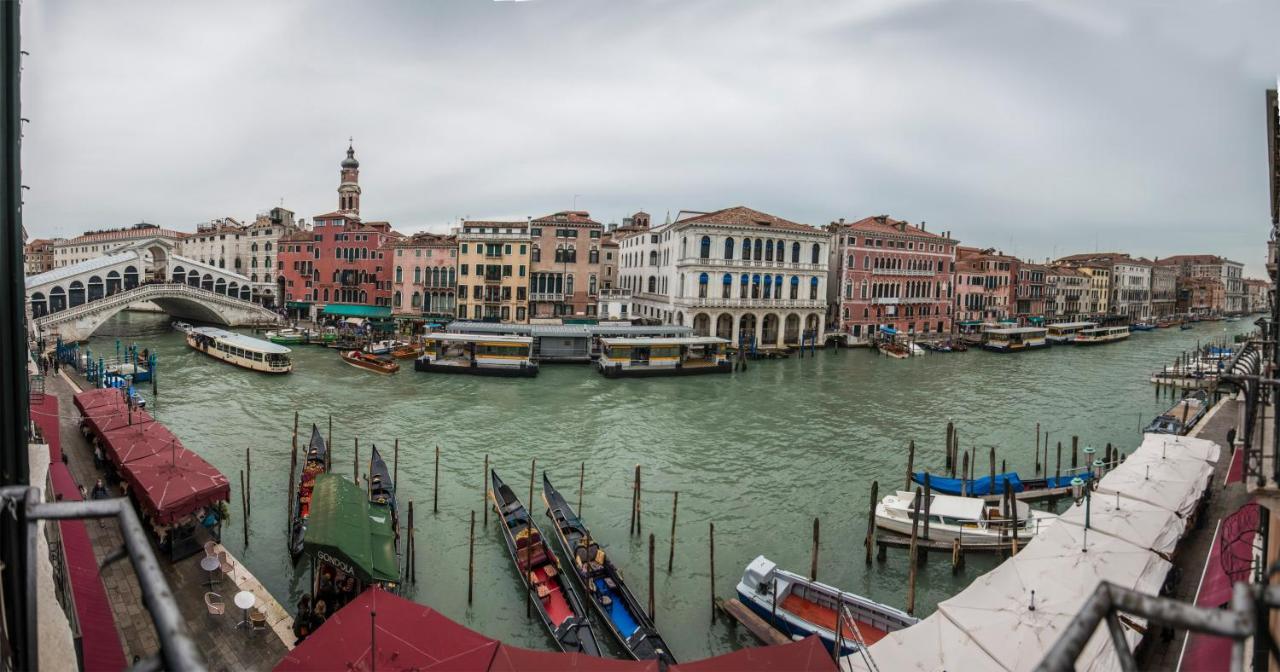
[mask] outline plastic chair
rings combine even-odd
[[[225,611],[225,605],[220,594],[212,592],[206,592],[204,595],[204,600],[207,610],[210,615],[219,616],[224,615]]]
[[[263,630],[267,629],[267,622],[265,613],[256,608],[249,609],[249,618],[251,630]]]
[[[206,556],[212,557],[217,555],[216,547],[216,543],[212,541],[206,541],[203,547]]]
[[[218,554],[221,571],[224,577],[230,577],[234,583],[235,579],[234,574],[234,564],[230,561],[226,552],[221,550]]]

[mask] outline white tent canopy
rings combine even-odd
[[[1139,547],[1150,549],[1167,557],[1171,555],[1185,528],[1185,520],[1171,510],[1139,500],[1116,494],[1095,493],[1092,498],[1089,519],[1091,529],[1095,532],[1125,540]],[[1084,527],[1086,518],[1085,506],[1069,508],[1055,523]]]

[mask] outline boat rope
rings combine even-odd
[[[877,667],[873,660],[869,651],[865,640],[862,635],[858,626],[857,620],[853,618],[848,605],[841,605],[844,621],[850,625],[852,630],[854,640],[857,644],[858,653],[869,669],[873,672],[879,672]]]

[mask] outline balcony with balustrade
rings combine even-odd
[[[693,267],[732,268],[747,271],[758,269],[774,269],[798,271],[826,271],[827,263],[820,263],[788,262],[784,260],[760,260],[728,259],[708,257],[687,256],[677,259],[676,267]]]

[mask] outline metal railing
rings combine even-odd
[[[134,670],[205,670],[205,664],[193,640],[151,547],[150,541],[132,505],[125,498],[72,502],[43,502],[38,488],[25,486],[0,486],[0,504],[7,510],[4,515],[13,515],[25,530],[25,582],[27,590],[26,619],[27,623],[38,623],[37,611],[39,600],[35,599],[40,565],[37,561],[39,521],[96,518],[115,518],[119,526],[124,546],[104,558],[102,567],[127,557],[133,565],[142,594],[143,602],[150,614],[160,643],[160,652],[135,664]],[[38,661],[38,636],[36,628],[28,628],[25,645],[29,660]]]

